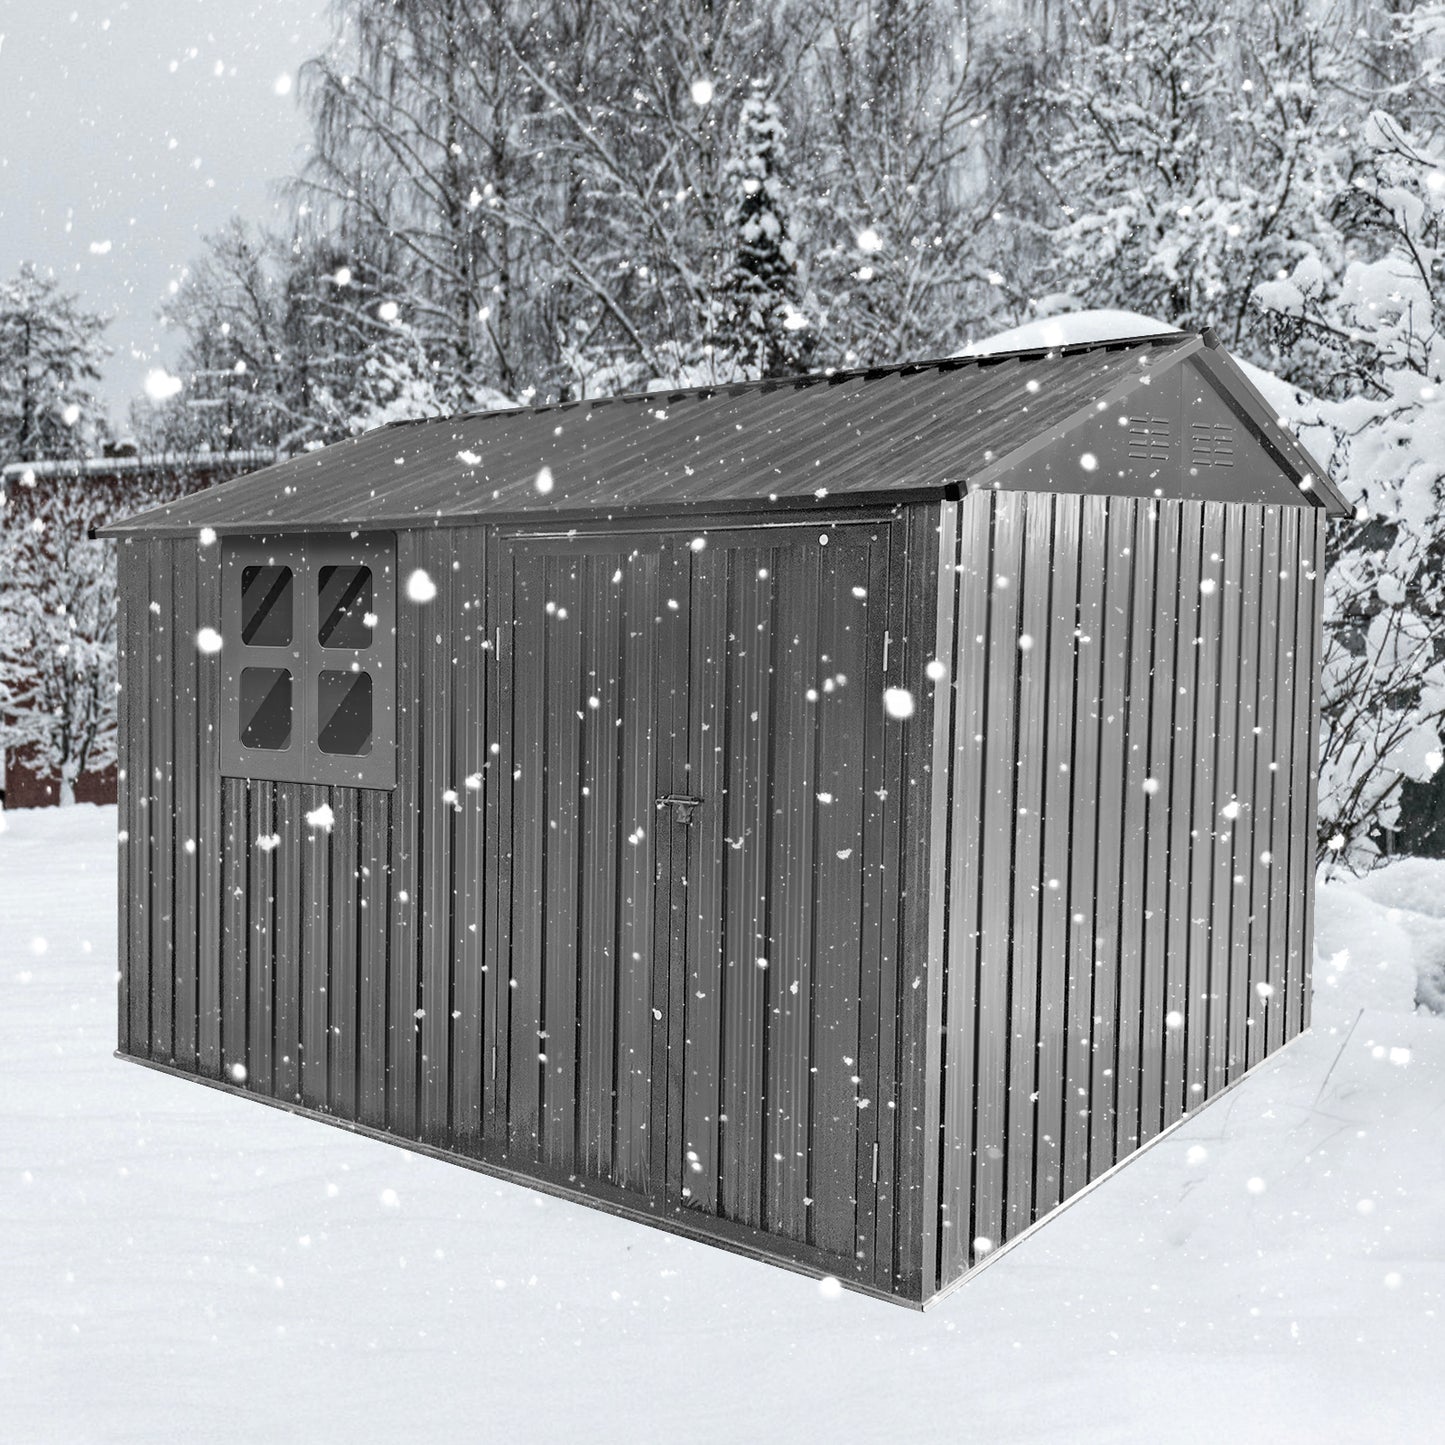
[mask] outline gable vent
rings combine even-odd
[[[1127,457],[1138,460],[1168,460],[1169,451],[1169,422],[1167,418],[1129,416]]]
[[[1191,439],[1190,462],[1193,467],[1232,467],[1234,463],[1234,427],[1226,423],[1215,423],[1192,422],[1191,427]]]

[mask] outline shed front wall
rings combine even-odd
[[[445,1152],[733,1245],[916,1300],[921,1288],[924,1012],[921,980],[933,725],[928,696],[912,719],[887,721],[877,701],[884,684],[905,684],[932,655],[938,511],[908,507],[833,532],[835,567],[816,540],[836,517],[688,548],[703,522],[676,533],[666,566],[691,569],[685,704],[676,720],[631,718],[624,676],[665,665],[669,644],[643,627],[627,646],[628,605],[602,602],[631,547],[519,540],[492,527],[398,533],[398,578],[424,567],[439,589],[432,603],[397,610],[396,789],[378,790],[220,777],[220,657],[196,649],[197,631],[222,625],[220,551],[189,538],[122,541],[120,1052]],[[587,740],[588,717],[600,713],[675,758],[666,777],[655,757],[628,771]],[[679,829],[655,813],[652,794],[725,787],[738,804]],[[578,963],[671,932],[685,941],[633,977],[615,956],[604,971]],[[660,841],[629,849],[627,834],[588,817],[593,791],[615,821],[651,812]],[[745,736],[686,764],[677,739],[702,737],[726,716]],[[678,1130],[663,1161],[628,1144],[628,1129],[657,1120]],[[676,593],[655,571],[631,585],[632,618]],[[617,905],[638,884],[658,902],[633,939]],[[734,825],[752,801],[771,848],[737,847]],[[631,1110],[620,1048],[647,1055]],[[821,684],[842,673],[858,706],[831,708]],[[747,628],[762,632],[769,652],[754,665],[736,644]],[[556,630],[558,607],[589,620],[570,635]],[[754,761],[729,763],[752,728]],[[324,803],[333,811],[329,831],[306,821]],[[683,898],[718,891],[689,917]],[[601,1027],[613,1040],[601,1054],[587,1040]],[[638,1008],[617,1013],[631,982]],[[774,777],[771,818],[760,778]]]
[[[939,635],[956,637],[949,702],[938,713],[951,752],[944,899],[937,943],[947,961],[937,1015],[942,1028],[936,1252],[928,1261],[941,1288],[1299,1033],[1308,1023],[1324,513],[1305,508],[998,492],[972,494],[959,505],[955,580]]]

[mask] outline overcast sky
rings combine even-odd
[[[0,0],[0,275],[10,275],[26,259],[53,273],[91,308],[113,317],[103,395],[118,426],[150,367],[176,355],[156,320],[170,280],[198,252],[200,240],[237,212],[258,222],[276,215],[276,182],[291,170],[307,138],[293,83],[299,62],[323,47],[331,31],[325,0]]]

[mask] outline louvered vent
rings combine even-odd
[[[1149,461],[1156,460],[1167,460],[1170,439],[1168,418],[1129,416],[1128,455],[1132,459]]]
[[[1191,427],[1191,445],[1190,462],[1193,467],[1232,467],[1234,463],[1234,426],[1225,423],[1192,422]]]

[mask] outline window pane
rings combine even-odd
[[[318,580],[319,641],[322,646],[338,648],[364,648],[371,646],[373,598],[372,572],[369,567],[353,565],[333,565],[320,568]]]
[[[243,668],[240,689],[241,717],[240,739],[243,747],[270,750],[283,750],[289,747],[292,727],[292,675],[286,668]]]
[[[369,673],[322,670],[319,678],[318,701],[319,745],[322,752],[351,756],[364,756],[370,754],[373,721],[372,680]]]
[[[247,645],[265,647],[290,645],[293,633],[293,579],[290,567],[253,565],[244,568],[242,574],[242,641]]]

